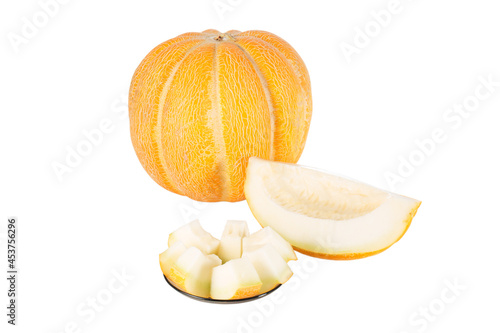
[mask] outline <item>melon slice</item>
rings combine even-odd
[[[170,271],[169,270],[165,276],[179,288],[191,294],[203,297],[210,297],[211,283],[212,269],[217,266],[221,265],[221,260],[214,254],[207,255],[195,247],[188,247],[171,266]]]
[[[287,263],[271,244],[268,244],[252,251],[244,252],[242,258],[248,258],[255,268],[262,282],[262,286],[259,293],[264,293],[274,288],[279,284],[285,283],[293,274]]]
[[[298,251],[316,257],[331,259],[355,259],[365,257],[382,252],[401,238],[408,228],[421,202],[407,197],[381,190],[363,183],[292,164],[268,161],[252,157],[248,164],[245,185],[245,195],[251,211],[262,226],[271,226]]]
[[[243,252],[250,252],[268,244],[272,245],[281,256],[286,262],[297,259],[296,255],[292,247],[289,242],[284,239],[274,230],[268,226],[254,233],[247,237],[243,238]]]
[[[181,227],[169,235],[168,244],[169,247],[176,243],[176,242],[180,241],[187,247],[195,247],[202,251],[203,253],[208,254],[216,254],[218,250],[220,241],[214,237],[209,233],[202,228],[198,220],[193,220],[193,221]]]
[[[212,272],[211,290],[210,294],[213,299],[237,299],[253,297],[260,294],[262,283],[256,270],[248,258],[240,258],[231,260],[220,266],[215,267]]]
[[[244,221],[229,220],[227,222],[220,241],[220,247],[219,245],[218,255],[222,261],[224,263],[232,259],[240,258],[242,253],[242,239],[249,235],[249,230],[246,222]]]
[[[171,246],[165,251],[159,255],[160,265],[162,271],[165,276],[167,276],[170,274],[170,270],[172,266],[179,257],[185,252],[187,248],[182,242],[178,241]]]

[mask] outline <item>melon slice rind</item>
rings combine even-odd
[[[185,252],[187,248],[181,241],[175,243],[162,253],[159,255],[160,265],[163,273],[166,277],[170,274],[170,270],[172,266],[179,257]]]
[[[258,221],[263,227],[270,226],[294,247],[297,251],[313,256],[330,259],[354,259],[369,256],[383,251],[400,239],[408,228],[421,202],[417,200],[382,190],[353,180],[288,163],[272,162],[253,157],[248,162],[245,186],[245,193],[248,205]]]
[[[223,300],[248,298],[260,294],[262,283],[256,270],[248,258],[241,258],[231,260],[220,266],[215,267],[212,271],[211,291],[210,294],[213,299],[219,299]]]
[[[210,297],[211,281],[212,269],[217,266],[221,265],[221,260],[214,254],[206,255],[196,247],[189,247],[172,265],[166,277],[179,288],[191,294],[203,297]]]
[[[248,258],[256,270],[262,282],[262,286],[259,293],[264,293],[274,288],[279,284],[285,283],[293,274],[287,263],[272,245],[268,244],[254,250],[243,253],[243,258]]]

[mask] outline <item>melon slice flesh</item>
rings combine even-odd
[[[243,258],[248,258],[255,268],[263,285],[262,286],[259,293],[264,293],[274,288],[279,284],[285,283],[293,274],[287,263],[272,245],[268,244],[254,250],[243,253]]]
[[[270,226],[292,245],[297,251],[317,257],[331,259],[353,259],[365,257],[382,252],[401,238],[408,228],[421,202],[417,200],[379,189],[360,182],[292,164],[268,161],[253,157],[248,162],[245,186],[245,195],[249,206],[256,219],[263,227]]]
[[[206,254],[216,254],[218,250],[220,241],[214,237],[209,233],[202,228],[198,220],[194,220],[176,230],[169,235],[168,244],[169,247],[176,243],[176,242],[180,241],[187,247],[195,247],[199,249]]]
[[[222,261],[224,263],[232,259],[240,258],[242,253],[242,239],[249,235],[249,230],[246,222],[244,221],[229,220],[227,222],[220,241],[220,247],[219,245],[218,255]]]
[[[185,252],[187,248],[181,241],[175,243],[171,246],[165,251],[159,255],[160,265],[162,271],[165,276],[167,276],[170,274],[170,270],[172,266],[179,257]]]
[[[225,300],[230,299],[237,299],[253,297],[260,294],[262,283],[256,270],[248,258],[241,258],[231,260],[220,266],[215,267],[212,272],[211,290],[210,294],[213,299],[221,299]]]
[[[165,276],[179,288],[191,294],[203,297],[210,297],[211,283],[212,269],[217,266],[221,265],[221,260],[214,254],[207,255],[195,247],[188,247],[177,259],[172,265],[169,272]]]
[[[247,237],[243,238],[243,252],[250,252],[268,244],[274,247],[276,250],[286,262],[297,259],[296,255],[292,247],[289,242],[284,239],[271,227],[268,226],[254,233]]]

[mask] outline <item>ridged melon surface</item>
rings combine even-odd
[[[130,88],[129,101],[130,126],[132,142],[139,160],[146,171],[158,184],[171,191],[199,201],[239,201],[244,199],[243,189],[247,159],[253,156],[279,161],[296,163],[304,147],[310,123],[312,107],[310,80],[305,64],[297,53],[287,42],[275,35],[262,31],[239,32],[234,30],[224,33],[214,30],[207,30],[201,33],[187,33],[162,43],[150,52],[135,71]]]

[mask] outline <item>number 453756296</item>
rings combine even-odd
[[[8,261],[9,269],[15,269],[16,253],[16,246],[15,248],[16,240],[16,230],[15,219],[9,219],[8,228],[8,235],[7,233],[8,241],[7,239],[8,246],[7,257]]]

